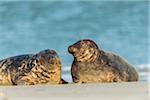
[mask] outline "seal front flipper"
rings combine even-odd
[[[68,82],[61,78],[60,82],[58,83],[61,84],[68,84]]]
[[[0,66],[0,85],[13,85],[11,78],[11,74],[9,69],[8,69],[4,66]]]

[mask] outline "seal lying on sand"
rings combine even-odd
[[[8,58],[0,61],[0,85],[27,85],[44,84],[57,84],[66,82],[62,79],[61,81],[61,63],[59,58],[57,54],[54,50],[44,50],[38,53],[33,55],[33,54],[22,55]]]
[[[104,51],[99,49],[95,42],[92,41],[92,40],[84,39],[86,40],[81,40],[70,46],[68,48],[69,53],[70,53],[74,56],[74,60],[72,65],[71,72],[73,80],[73,82],[78,83],[85,83],[104,82],[122,82],[133,81],[137,81],[138,79],[138,74],[132,65],[128,64],[127,61],[126,61],[117,55],[110,53],[104,52]]]

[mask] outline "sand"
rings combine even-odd
[[[45,85],[27,86],[0,86],[0,100],[69,100],[71,99],[76,100],[74,99],[82,100],[86,99],[87,100],[148,100],[148,82],[132,82],[128,83],[112,83],[94,84],[81,84],[83,85],[76,84],[58,85]]]

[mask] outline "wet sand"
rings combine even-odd
[[[94,84],[81,84],[83,85],[76,84],[58,85],[45,85],[27,86],[0,86],[0,100],[51,100],[67,100],[74,99],[84,100],[82,99],[91,100],[148,100],[148,93],[149,95],[148,88],[148,82],[132,82],[128,83],[112,83]]]

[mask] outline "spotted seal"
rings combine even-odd
[[[62,79],[61,78],[61,63],[59,58],[57,54],[54,50],[52,50],[46,49],[48,50],[44,50],[36,54],[28,54],[11,57],[0,61],[0,85],[27,85],[44,84],[61,84],[66,82]]]
[[[138,74],[131,64],[130,64],[124,59],[115,54],[107,52],[105,52],[102,50],[100,50],[96,43],[94,41],[87,39],[83,39],[85,40],[81,40],[68,47],[68,52],[74,56],[74,60],[71,69],[71,71],[73,82],[78,83],[84,83],[107,82],[122,82],[137,81],[138,79]]]

